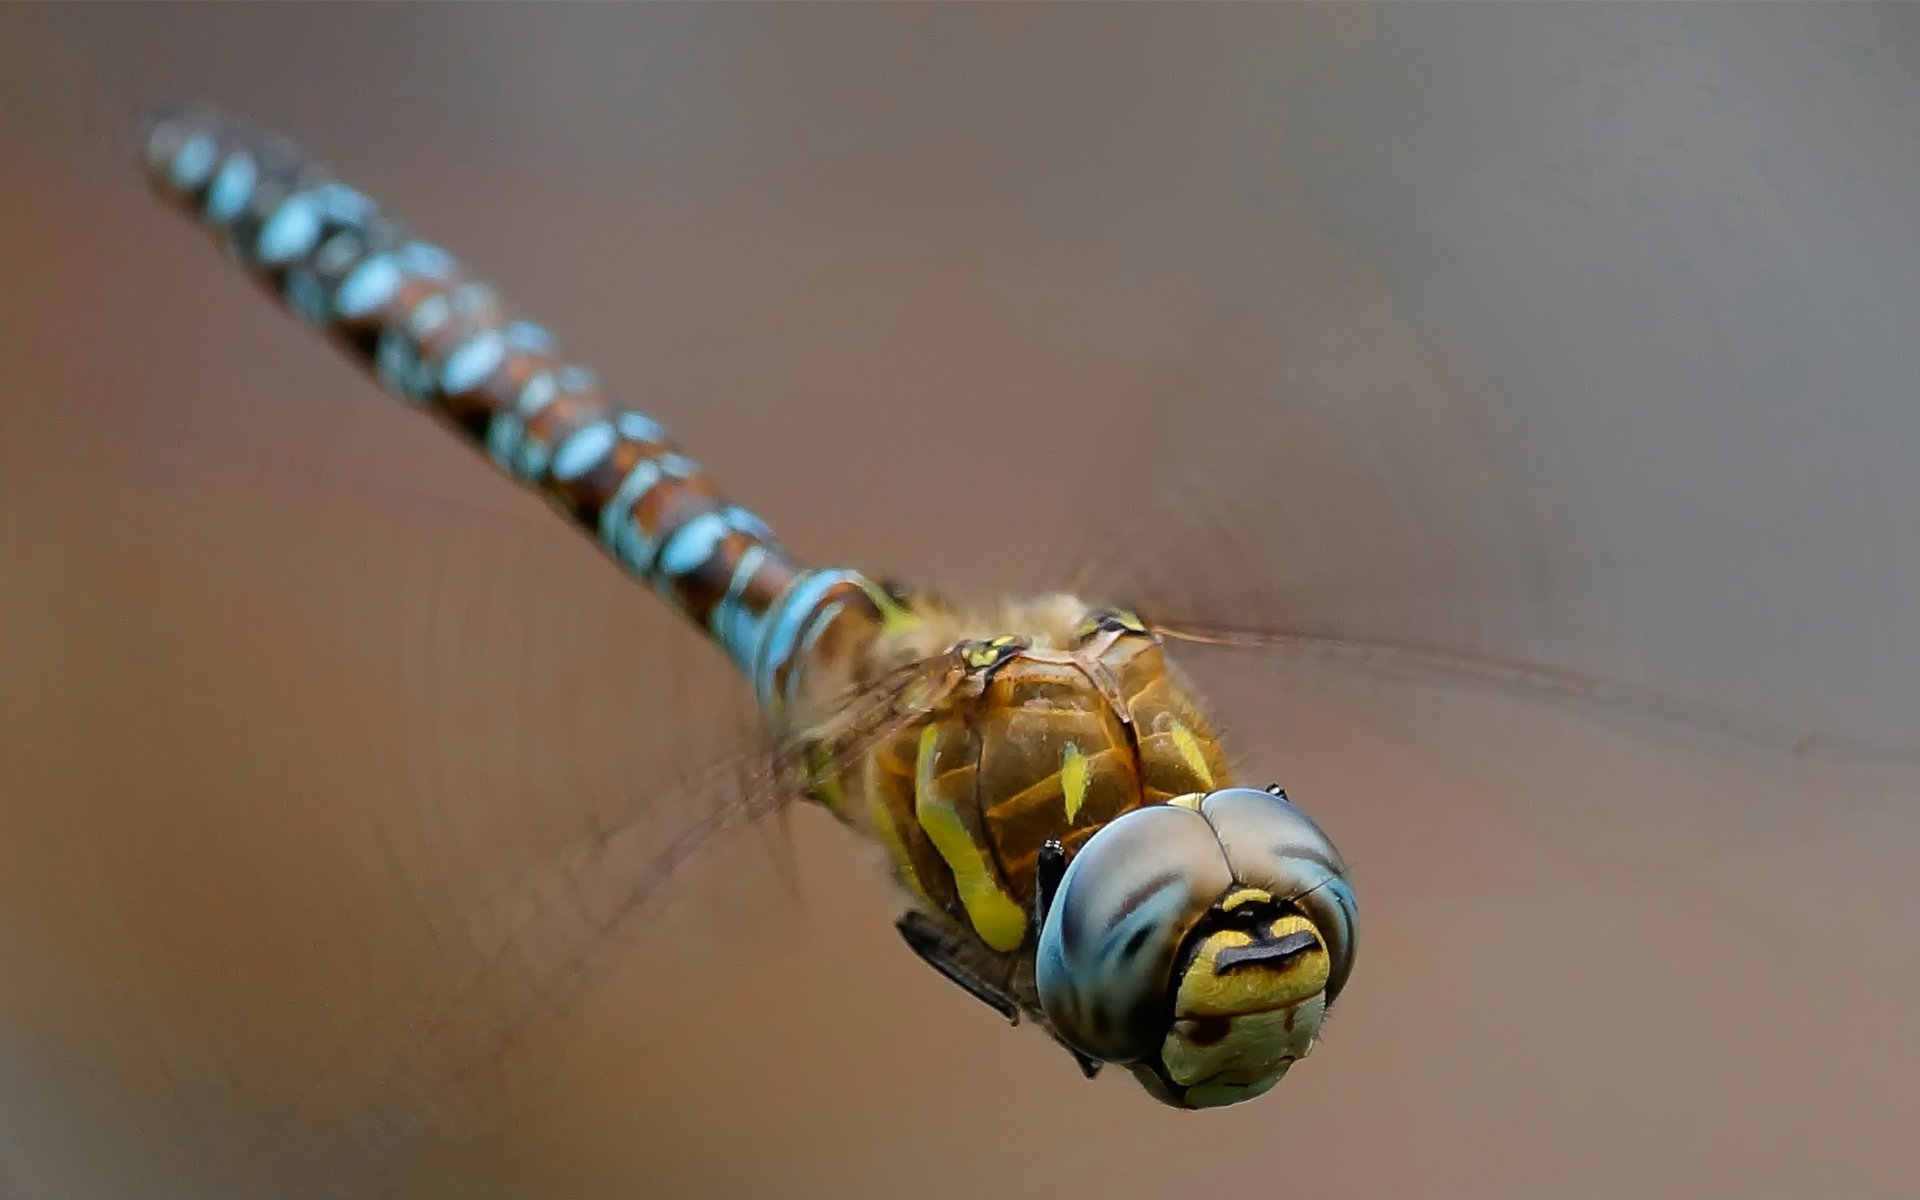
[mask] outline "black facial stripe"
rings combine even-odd
[[[1225,975],[1240,970],[1254,968],[1278,968],[1318,947],[1319,941],[1313,934],[1305,931],[1297,931],[1278,939],[1222,949],[1215,957],[1214,970],[1217,975]]]

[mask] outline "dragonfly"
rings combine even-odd
[[[913,954],[1012,1023],[1030,1020],[1065,1048],[1088,1078],[1118,1063],[1157,1100],[1182,1109],[1223,1107],[1264,1095],[1309,1053],[1354,968],[1359,918],[1349,869],[1331,839],[1280,787],[1235,785],[1226,752],[1198,693],[1166,653],[1168,632],[1128,609],[1058,593],[977,606],[851,569],[803,566],[758,516],[731,501],[653,416],[616,401],[593,372],[567,361],[546,329],[512,315],[493,289],[289,143],[207,111],[162,109],[147,117],[143,143],[152,181],[192,212],[296,315],[325,332],[401,400],[432,413],[596,540],[610,558],[718,644],[750,685],[776,746],[763,788],[819,805],[881,848],[911,905],[896,925]]]
[[[1137,562],[1085,589],[978,604],[855,570],[808,568],[783,548],[763,521],[728,499],[653,416],[616,404],[593,374],[564,360],[543,328],[515,319],[491,290],[294,147],[203,108],[157,110],[141,135],[151,179],[302,319],[326,332],[408,405],[428,412],[587,532],[620,568],[707,635],[743,675],[772,743],[721,798],[702,791],[675,814],[668,874],[723,816],[815,805],[882,850],[904,902],[897,926],[909,951],[1008,1022],[1036,1024],[1085,1074],[1120,1065],[1157,1101],[1180,1108],[1217,1108],[1264,1094],[1319,1043],[1356,960],[1357,904],[1348,863],[1285,786],[1260,778],[1239,788],[1220,695],[1198,687],[1202,664],[1247,683],[1265,666],[1310,655],[1351,671],[1454,681],[1703,731],[1706,736],[1774,748],[1788,768],[1824,752],[1911,765],[1903,754],[1545,666],[1277,627],[1273,620],[1194,619],[1196,557],[1234,551],[1233,516],[1201,512],[1186,527],[1186,561]],[[1240,599],[1268,619],[1275,607],[1247,588]]]

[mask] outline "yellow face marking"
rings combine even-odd
[[[1254,902],[1272,903],[1272,895],[1261,889],[1249,887],[1232,892],[1219,903],[1222,911],[1229,912],[1245,904]]]
[[[1279,969],[1242,970],[1223,975],[1216,972],[1215,963],[1223,950],[1252,944],[1254,937],[1240,930],[1223,930],[1208,937],[1200,944],[1178,987],[1175,1012],[1177,1017],[1232,1016],[1246,1012],[1266,1011],[1301,1001],[1323,992],[1330,973],[1330,959],[1317,929],[1304,917],[1291,913],[1273,922],[1265,936],[1273,940],[1301,931],[1313,936],[1316,946]]]
[[[1158,1055],[1170,1078],[1181,1087],[1180,1100],[1189,1107],[1214,1107],[1236,1103],[1270,1090],[1296,1061],[1310,1053],[1324,1020],[1329,959],[1316,929],[1302,917],[1290,914],[1272,923],[1265,935],[1273,939],[1304,931],[1320,944],[1278,969],[1232,970],[1220,975],[1216,966],[1223,951],[1252,942],[1252,936],[1241,930],[1223,930],[1205,938],[1177,988],[1173,1022]]]
[[[1067,822],[1074,821],[1084,802],[1089,784],[1089,771],[1086,758],[1075,743],[1069,742],[1063,754],[1060,772]]]
[[[1173,741],[1184,762],[1209,789],[1217,786],[1198,738],[1188,726],[1181,722],[1175,722],[1170,732]]]
[[[916,817],[935,847],[953,873],[956,887],[972,926],[986,944],[998,952],[1011,952],[1023,942],[1028,927],[1025,913],[1002,886],[952,801],[941,793],[933,770],[940,726],[930,725],[921,732],[915,768]]]

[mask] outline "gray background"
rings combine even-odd
[[[1895,1197],[1920,1191],[1912,1134],[1916,728],[1920,726],[1920,405],[1915,405],[1920,129],[1914,10],[1895,6],[1238,6],[1232,7],[9,6],[0,10],[0,499],[0,1196],[1158,1196],[1168,1195]],[[721,663],[542,510],[276,313],[139,184],[124,137],[129,112],[156,96],[204,97],[293,136],[459,254],[647,407],[804,553],[979,591],[1084,581],[1188,614],[1541,663],[1571,674],[1529,684],[1315,654],[1195,656],[1257,779],[1283,779],[1355,860],[1367,923],[1358,975],[1323,1047],[1265,1102],[1199,1116],[1157,1111],[1119,1079],[1089,1085],[1036,1034],[1008,1031],[906,958],[873,857],[808,811],[790,832],[731,838],[684,869],[672,903],[637,909],[629,892],[707,794],[686,779],[734,745],[745,715]]]

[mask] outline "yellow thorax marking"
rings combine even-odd
[[[1075,743],[1069,742],[1063,753],[1060,775],[1062,785],[1066,819],[1070,823],[1075,820],[1085,800],[1089,781],[1089,772],[1086,758]]]
[[[1011,635],[1000,635],[985,642],[968,646],[963,650],[962,655],[966,665],[972,668],[983,669],[994,667],[1008,657],[1005,653],[1009,648],[1022,646],[1022,639]]]
[[[878,832],[895,866],[899,878],[930,911],[936,911],[939,906],[933,901],[920,877],[911,856],[894,823],[894,813],[880,790],[876,787],[869,796],[870,823]]]
[[[974,668],[984,668],[993,665],[1000,657],[999,652],[991,644],[968,647],[962,654],[967,665]]]
[[[1185,763],[1209,789],[1216,787],[1215,781],[1198,738],[1186,724],[1175,721],[1170,732],[1176,747]]]
[[[1019,948],[1027,929],[1026,915],[1001,884],[953,803],[937,789],[933,770],[940,726],[928,725],[920,735],[915,771],[916,817],[953,874],[959,897],[977,934],[994,950],[1006,953]]]
[[[1138,615],[1129,610],[1114,609],[1103,612],[1092,612],[1083,617],[1076,630],[1076,636],[1082,641],[1088,640],[1098,631],[1105,620],[1111,620],[1126,632],[1139,635],[1147,635],[1148,629]]]
[[[901,604],[883,588],[870,580],[862,578],[858,581],[861,589],[874,604],[881,617],[883,634],[894,635],[913,628],[923,623],[923,618],[911,609]]]
[[[837,815],[843,815],[845,801],[839,775],[833,768],[833,758],[826,744],[822,743],[813,746],[807,753],[809,771],[808,788],[829,810]]]

